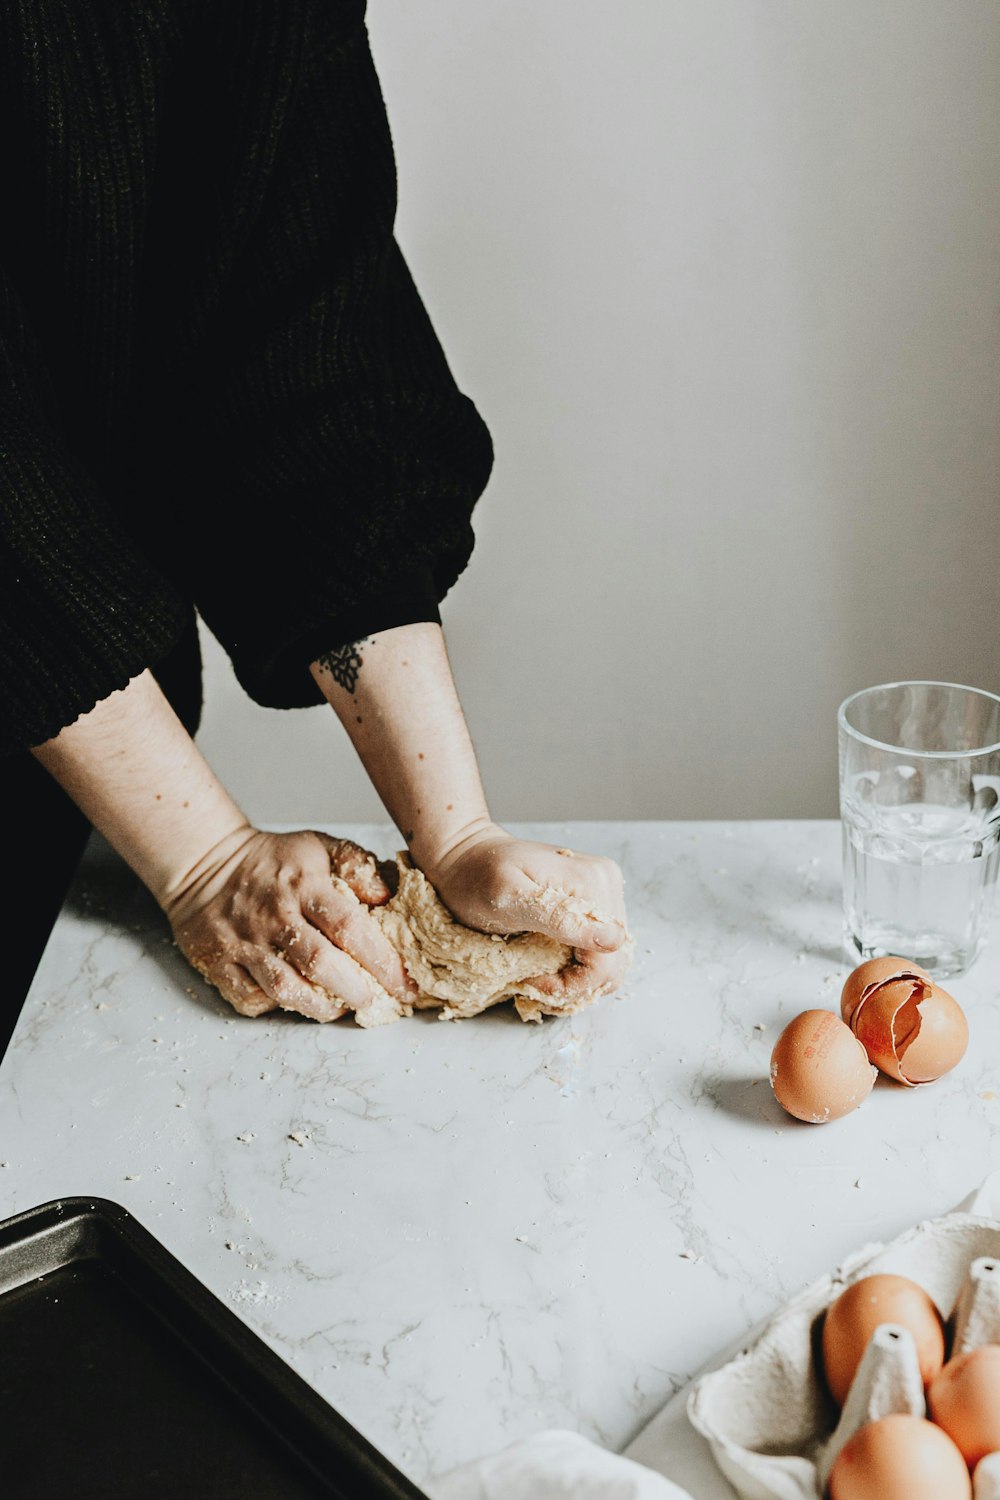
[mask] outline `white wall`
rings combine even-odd
[[[444,608],[450,650],[496,815],[504,818],[834,816],[836,804],[835,708],[846,693],[871,682],[920,675],[1000,690],[1000,9],[992,0],[369,0],[369,28],[396,144],[400,181],[399,237],[459,380],[493,430],[497,467],[477,513],[477,553]],[[202,748],[253,817],[274,822],[380,818],[381,808],[328,709],[280,714],[249,705],[216,648],[210,655]]]

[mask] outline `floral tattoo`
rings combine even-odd
[[[356,687],[359,674],[363,663],[359,648],[368,637],[364,637],[357,641],[349,643],[321,655],[318,659],[320,667],[330,672],[334,679],[349,692],[353,693]]]

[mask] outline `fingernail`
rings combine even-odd
[[[595,939],[596,946],[603,951],[616,951],[625,942],[625,934],[624,929],[609,925],[605,925]]]

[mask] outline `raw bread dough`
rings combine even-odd
[[[355,1020],[364,1027],[380,1026],[412,1013],[413,1008],[441,1008],[441,1019],[464,1019],[511,998],[523,1021],[540,1021],[544,1015],[565,1015],[579,1010],[614,987],[609,982],[595,987],[593,991],[562,1003],[526,982],[529,978],[557,972],[572,960],[572,948],[539,934],[492,935],[473,930],[454,920],[430,883],[404,853],[397,855],[398,889],[386,906],[372,908],[372,915],[400,955],[407,971],[421,990],[412,1007],[398,1002],[368,974],[371,1000],[355,1012]],[[594,915],[579,898],[548,888],[541,897],[548,916],[566,910],[578,916]]]

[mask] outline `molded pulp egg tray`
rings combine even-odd
[[[840,1416],[819,1374],[819,1339],[825,1310],[850,1283],[870,1274],[885,1273],[908,1277],[926,1289],[945,1319],[949,1350],[1000,1340],[1000,1174],[994,1174],[961,1210],[916,1225],[889,1243],[869,1245],[796,1296],[768,1324],[752,1346],[696,1382],[688,1399],[688,1419],[708,1441],[717,1465],[743,1500],[821,1500],[834,1456],[860,1422],[899,1412],[925,1413],[914,1345],[905,1330],[893,1330],[895,1344],[869,1348]],[[976,1500],[1000,1494],[993,1457],[976,1474]]]

